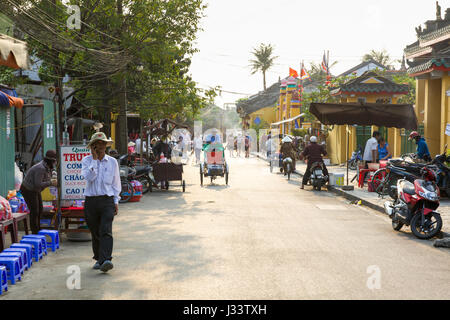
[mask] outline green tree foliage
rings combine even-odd
[[[388,52],[384,49],[380,51],[372,50],[366,54],[362,57],[362,62],[373,60],[386,67],[392,69],[392,64],[393,62]]]
[[[108,111],[117,111],[120,94],[126,92],[129,111],[139,111],[144,118],[151,117],[156,118],[167,117],[184,119],[207,105],[215,95],[215,90],[200,90],[188,74],[192,55],[197,51],[193,44],[200,29],[199,24],[205,8],[202,0],[143,0],[139,1],[125,0],[69,0],[67,4],[78,5],[81,10],[81,30],[68,29],[66,23],[70,14],[60,0],[10,0],[0,3],[0,10],[8,15],[23,34],[32,54],[43,60],[39,76],[46,82],[55,83],[67,74],[71,79],[69,85],[77,90],[76,97],[85,104],[99,106],[92,110],[101,117]],[[126,78],[126,87],[123,86],[122,78]],[[142,65],[143,69],[140,73],[137,65]]]
[[[327,74],[326,73],[322,68],[321,63],[319,63],[311,62],[310,65],[308,72],[310,76],[312,81],[321,81],[325,83]],[[329,67],[330,69],[338,63],[339,62],[335,61],[331,63]]]
[[[249,60],[251,69],[251,74],[255,74],[257,72],[261,71],[263,75],[263,87],[266,91],[266,71],[272,67],[277,56],[273,56],[273,46],[270,44],[266,45],[261,43],[258,48],[254,48],[252,52],[254,59]]]

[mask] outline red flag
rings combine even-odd
[[[291,68],[289,68],[289,76],[291,76],[295,78],[298,78],[298,75],[297,71]]]
[[[300,79],[304,80],[310,78],[310,76],[306,70],[304,69],[306,68],[302,68],[300,76]]]

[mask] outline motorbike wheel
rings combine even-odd
[[[273,168],[272,161],[270,163],[270,173],[274,172],[273,171]]]
[[[442,220],[440,214],[436,212],[431,212],[425,219],[425,223],[423,226],[421,222],[422,220],[422,214],[420,213],[414,215],[411,220],[411,225],[410,223],[412,233],[419,239],[429,239],[437,235],[441,231],[442,225]],[[434,217],[434,222],[433,220]]]
[[[392,227],[395,231],[399,231],[403,226],[404,224],[400,221],[397,219],[392,219]]]
[[[287,164],[286,173],[287,171],[288,180],[290,180],[291,167],[290,164]]]
[[[357,161],[355,160],[350,160],[349,163],[349,169],[352,170],[356,170],[357,168]]]
[[[321,185],[317,186],[317,191],[321,191],[321,186],[319,186]]]
[[[127,202],[133,197],[134,191],[133,187],[129,181],[122,181],[121,183],[122,189],[120,194],[120,198],[119,203],[125,203]]]
[[[169,181],[165,181],[165,189],[168,190],[169,188]]]
[[[150,191],[152,182],[151,181],[148,177],[142,176],[137,179],[142,185],[143,189],[142,193],[144,194]]]

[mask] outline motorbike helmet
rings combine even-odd
[[[416,137],[420,137],[420,134],[416,131],[412,131],[409,136],[408,140],[412,140],[416,138]]]
[[[311,144],[312,143],[316,143],[317,141],[317,137],[315,136],[311,136],[310,139]]]

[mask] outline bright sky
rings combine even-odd
[[[393,59],[401,59],[404,47],[417,40],[414,28],[436,18],[435,0],[320,0],[316,1],[302,0],[207,0],[208,6],[201,24],[204,31],[199,33],[196,47],[201,51],[194,55],[191,68],[192,79],[199,83],[199,87],[221,86],[223,90],[254,95],[263,89],[262,73],[250,74],[249,60],[253,58],[250,52],[261,43],[274,45],[274,54],[279,57],[275,62],[275,66],[266,73],[267,88],[281,77],[288,76],[289,66],[298,71],[302,59],[308,68],[311,61],[321,63],[324,50],[330,50],[330,64],[334,61],[338,61],[337,65],[331,69],[332,74],[337,75],[360,63],[363,55],[373,49],[378,50],[386,49]],[[221,97],[216,98],[216,104],[222,107],[224,103],[232,103],[246,95],[223,93]],[[446,9],[450,7],[450,0],[439,0],[442,18],[444,18]]]

